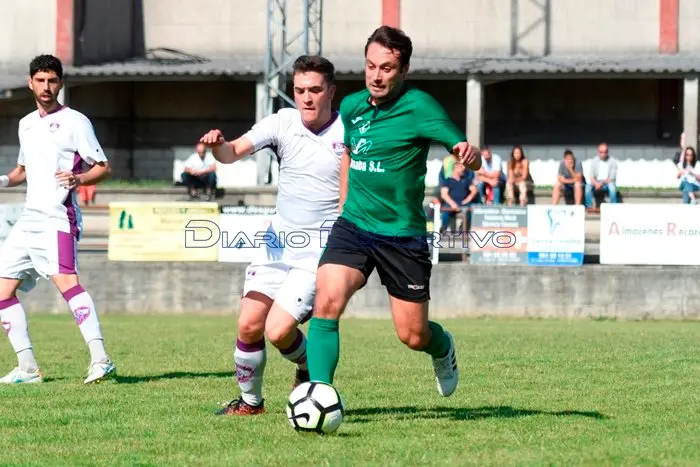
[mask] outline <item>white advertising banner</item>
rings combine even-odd
[[[601,208],[600,237],[600,264],[647,265],[700,265],[700,205],[678,204],[616,204],[602,203]]]
[[[579,266],[583,264],[585,245],[585,208],[581,205],[527,205],[528,265],[541,266]]]
[[[0,244],[4,242],[14,225],[19,219],[24,207],[24,204],[0,204]]]
[[[268,228],[276,211],[274,207],[254,206],[222,206],[219,219],[219,225],[220,233],[218,257],[218,262],[227,262],[250,263],[257,248],[263,247],[265,242],[264,233]]]

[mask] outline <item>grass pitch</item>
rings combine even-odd
[[[48,382],[38,385],[0,387],[0,465],[408,465],[573,465],[700,464],[700,351],[700,323],[572,321],[443,320],[457,342],[461,381],[457,391],[450,399],[438,396],[428,355],[408,351],[396,339],[390,321],[344,320],[341,325],[341,359],[335,384],[348,403],[345,423],[331,436],[294,433],[283,412],[293,376],[293,366],[269,346],[265,393],[267,413],[259,417],[224,418],[213,415],[221,403],[238,394],[232,375],[234,317],[102,316],[108,350],[118,365],[118,383],[83,387],[88,355],[77,328],[68,314],[57,316],[29,316],[36,354]],[[4,372],[16,364],[7,339],[1,340],[0,369]]]

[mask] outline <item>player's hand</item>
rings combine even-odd
[[[56,179],[59,185],[65,187],[69,189],[73,189],[79,186],[80,182],[79,177],[71,172],[67,171],[57,171],[56,174]]]
[[[222,132],[218,129],[210,130],[210,131],[200,138],[200,142],[208,147],[212,147],[221,145],[221,144],[225,143],[225,139]]]
[[[458,159],[462,163],[467,166],[471,168],[471,167],[480,155],[480,149],[472,145],[467,142],[460,142],[453,147],[453,153]]]

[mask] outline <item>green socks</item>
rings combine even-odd
[[[310,380],[323,382],[329,384],[333,383],[334,374],[339,361],[340,344],[339,339],[339,320],[326,319],[313,317],[310,321],[307,340],[307,361]],[[442,358],[446,356],[450,347],[450,341],[443,329],[438,323],[430,321],[429,325],[432,335],[429,345],[422,351],[436,358]]]
[[[432,337],[427,347],[422,351],[430,355],[434,358],[442,358],[446,356],[450,348],[450,343],[449,339],[441,326],[437,323],[429,321],[429,326],[432,332]]]
[[[307,340],[307,361],[310,380],[323,382],[328,384],[332,384],[335,371],[338,364],[340,347],[339,336],[339,324],[338,320],[326,319],[313,317],[310,321]]]

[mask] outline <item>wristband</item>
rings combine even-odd
[[[6,175],[1,175],[0,178],[0,186],[4,188],[9,186],[9,177]]]

